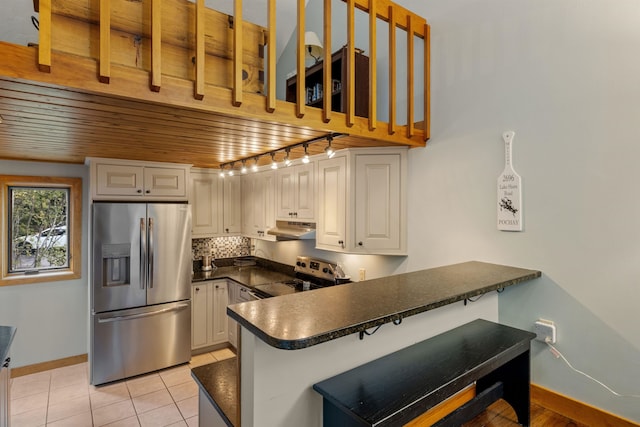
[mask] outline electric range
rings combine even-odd
[[[290,280],[255,286],[252,291],[255,297],[262,299],[272,297],[307,291],[341,284],[350,282],[350,278],[345,275],[341,267],[336,263],[316,258],[304,256],[298,256],[294,267],[295,277]]]

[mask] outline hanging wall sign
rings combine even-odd
[[[504,170],[497,180],[497,201],[498,205],[497,216],[497,226],[499,230],[508,231],[522,231],[522,208],[521,179],[512,166],[512,144],[515,132],[511,131],[507,131],[503,133],[503,139],[505,143],[505,166]]]

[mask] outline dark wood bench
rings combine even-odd
[[[533,333],[479,319],[385,356],[313,385],[314,389],[323,396],[323,422],[325,427],[350,426],[401,426],[418,417],[467,387],[475,383],[475,396],[436,423],[439,426],[458,426],[474,417],[495,401],[502,398],[512,406],[521,425],[530,426],[530,341],[536,337]]]

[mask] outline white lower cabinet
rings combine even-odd
[[[10,370],[9,366],[10,358],[7,357],[5,360],[0,360],[0,427],[9,427],[11,417],[10,410]]]
[[[406,255],[407,249],[406,210],[407,148],[368,148],[342,150],[333,159],[323,159],[318,161],[318,217],[316,237],[316,248],[326,250],[361,254]]]
[[[229,305],[255,300],[256,298],[251,295],[251,289],[236,282],[229,280],[228,283]],[[228,342],[235,348],[237,348],[238,338],[238,328],[237,322],[230,317],[227,317],[228,325]]]
[[[227,280],[212,280],[214,281],[198,282],[192,284],[192,349],[196,349],[222,343],[227,341],[227,328],[228,324],[226,310],[228,303]]]

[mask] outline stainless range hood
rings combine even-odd
[[[267,234],[276,236],[276,240],[304,240],[315,239],[316,233],[316,224],[307,222],[283,221],[276,221],[276,227],[268,230]]]

